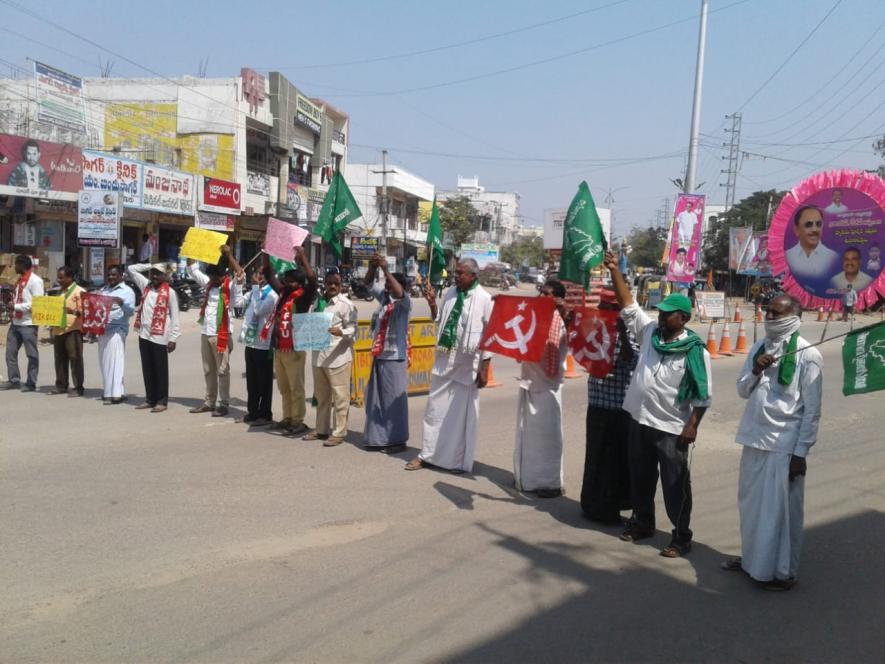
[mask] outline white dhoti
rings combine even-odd
[[[475,454],[477,427],[479,412],[479,390],[475,383],[467,385],[457,382],[446,376],[433,375],[423,422],[422,450],[418,456],[421,460],[438,467],[450,470],[471,471]]]
[[[745,446],[741,459],[738,495],[742,544],[742,568],[754,579],[760,581],[796,579],[803,534],[804,494],[804,476],[797,477],[791,482],[789,478],[790,453],[761,450]]]
[[[99,360],[103,381],[103,398],[108,399],[117,399],[122,397],[124,392],[125,342],[126,336],[123,330],[118,330],[101,335],[98,340],[98,350]]]
[[[555,390],[532,391],[524,388],[519,390],[516,436],[514,455],[514,476],[517,489],[524,491],[535,491],[541,489],[561,489],[563,481],[563,442],[561,410],[561,385]]]

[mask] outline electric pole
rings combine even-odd
[[[382,199],[381,203],[382,215],[382,247],[386,258],[387,255],[388,216],[387,183],[387,158],[388,152],[386,149],[382,151]]]
[[[697,157],[699,141],[700,115],[704,61],[706,27],[708,8],[708,0],[701,0],[701,8],[700,21],[692,111],[688,160],[684,182],[684,193],[693,193],[696,185]]]
[[[720,172],[727,174],[725,209],[727,211],[733,207],[736,190],[736,181],[739,168],[740,152],[740,140],[742,116],[740,111],[725,117],[733,122],[731,129],[725,129],[725,133],[730,133],[730,142],[723,143],[723,147],[729,147],[729,156],[722,159],[727,159],[728,163],[728,168]]]

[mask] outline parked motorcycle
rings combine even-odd
[[[371,301],[375,298],[369,287],[363,279],[352,277],[348,283],[349,291],[350,289],[351,298],[361,299],[365,301]]]

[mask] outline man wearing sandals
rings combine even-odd
[[[788,590],[795,584],[802,539],[806,456],[817,439],[822,397],[822,355],[799,335],[801,304],[787,295],[777,295],[769,304],[765,324],[765,338],[752,347],[737,382],[737,392],[747,403],[737,431],[736,442],[744,446],[741,459],[738,495],[742,549],[742,556],[723,563],[724,570],[745,572],[768,590]]]
[[[687,296],[673,293],[658,305],[659,314],[656,322],[647,316],[634,300],[612,253],[606,251],[604,265],[609,269],[624,323],[639,343],[640,351],[638,362],[622,406],[631,416],[628,445],[633,516],[621,536],[622,540],[632,542],[651,537],[655,534],[655,495],[659,468],[666,511],[674,527],[670,544],[661,551],[661,555],[672,558],[680,557],[691,550],[692,532],[689,527],[692,505],[689,462],[689,446],[695,442],[700,421],[711,402],[712,386],[709,354],[702,339],[684,327],[691,316],[691,303]]]

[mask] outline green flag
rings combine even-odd
[[[275,273],[279,275],[287,271],[294,270],[297,268],[297,264],[272,256],[268,255],[268,260]]]
[[[342,254],[342,247],[340,235],[348,225],[363,217],[349,188],[340,172],[336,171],[333,176],[330,187],[325,197],[321,211],[313,233],[323,238],[334,250],[339,259]]]
[[[587,288],[591,269],[602,262],[607,245],[593,199],[586,181],[580,183],[577,193],[570,205],[564,224],[562,250],[559,273],[560,279],[580,284]]]
[[[441,279],[441,275],[446,263],[445,252],[442,241],[442,233],[438,207],[434,199],[430,220],[428,224],[427,235],[427,243],[428,259],[430,263],[428,266],[428,277],[431,283],[436,283]]]
[[[881,390],[885,390],[885,321],[857,329],[848,334],[842,349],[844,376],[843,392],[845,396],[870,392]]]

